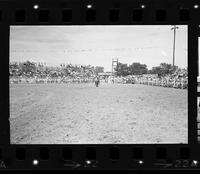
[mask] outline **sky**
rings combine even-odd
[[[81,25],[83,26],[75,25],[69,26],[10,26],[10,62],[16,61],[21,62],[29,60],[35,62],[43,62],[50,66],[59,65],[62,63],[67,63],[82,65],[103,66],[105,71],[111,71],[112,59],[117,57],[119,62],[128,64],[129,65],[135,62],[139,62],[143,64],[146,64],[148,69],[158,65],[163,62],[172,64],[173,58],[172,59],[173,51],[173,33],[171,25],[148,25],[144,26],[140,25],[89,25]],[[187,67],[188,34],[186,25],[176,25],[179,27],[176,31],[176,41],[175,64],[183,69]]]

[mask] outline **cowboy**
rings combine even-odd
[[[99,77],[97,75],[94,80],[95,82],[96,87],[98,87],[100,82]]]

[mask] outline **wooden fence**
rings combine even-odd
[[[153,79],[142,78],[144,79],[136,79],[136,81],[135,82],[139,84],[149,85],[154,86],[169,87],[175,88],[186,89],[187,89],[188,85],[188,80],[184,79],[185,78],[177,79],[170,80],[168,79],[160,79],[162,80],[155,79],[151,80]]]

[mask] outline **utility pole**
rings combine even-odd
[[[175,25],[170,29],[173,30],[174,30],[174,34],[173,47],[173,68],[174,70],[175,60],[175,41],[176,33],[176,29],[177,29],[179,28]]]

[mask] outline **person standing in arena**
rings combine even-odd
[[[100,82],[99,77],[100,76],[96,76],[94,80],[95,82],[95,86],[98,87]]]

